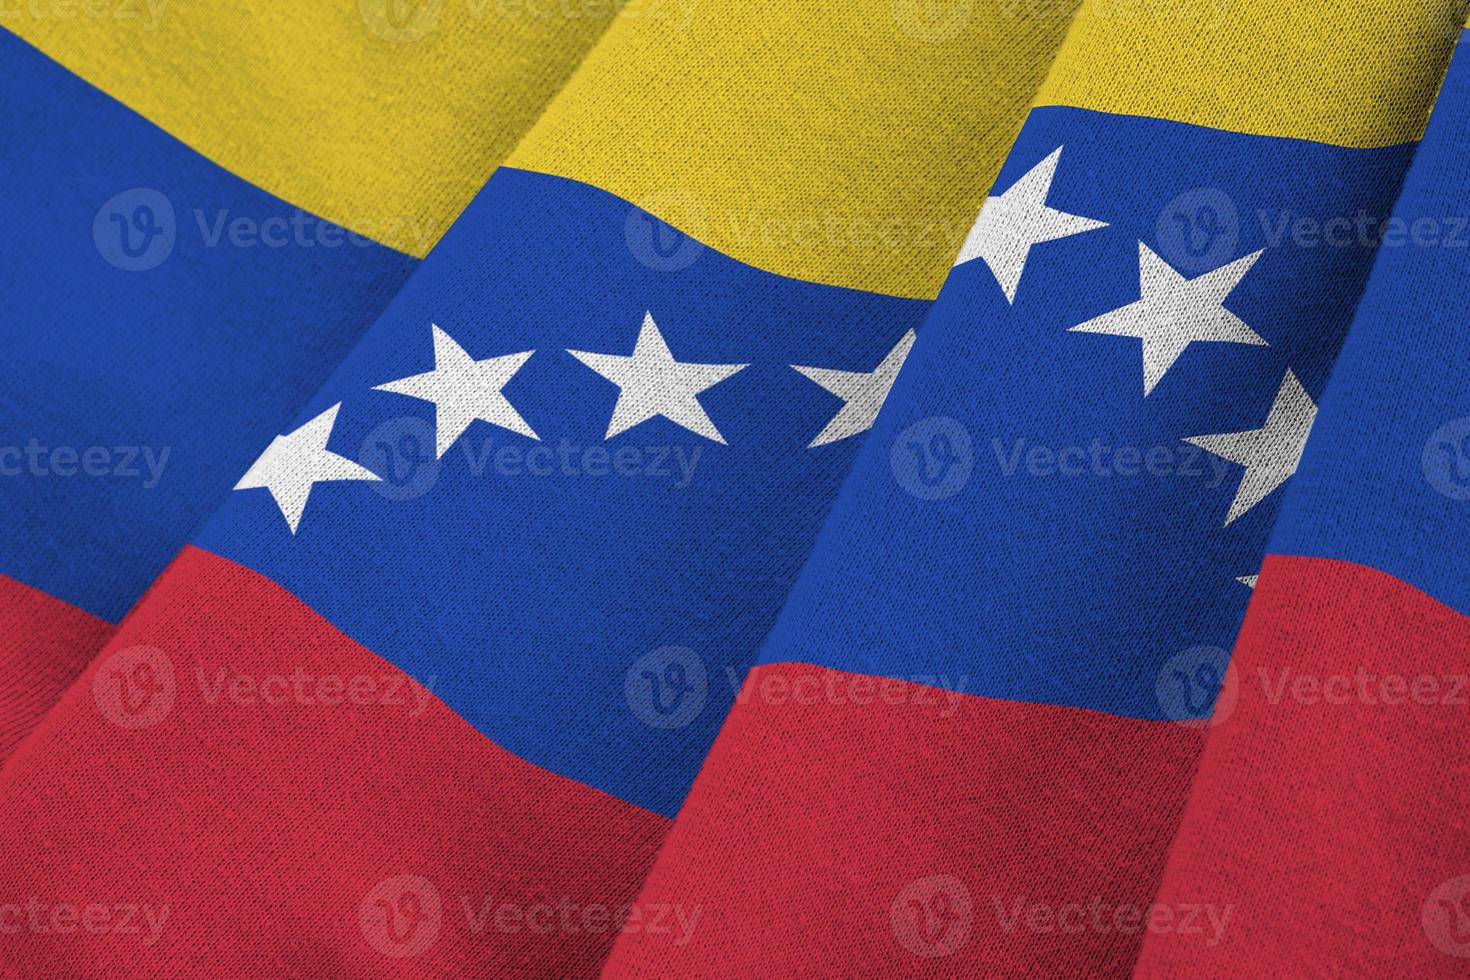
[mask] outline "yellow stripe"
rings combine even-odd
[[[283,199],[416,256],[425,254],[511,149],[611,20],[610,10],[592,0],[306,0],[0,0],[0,24],[219,164]]]
[[[1302,138],[1352,147],[1384,146],[1421,138],[1431,105],[1464,16],[1463,0],[1087,0],[1038,98],[1039,105],[1063,105],[1176,120],[1240,132]]]
[[[934,296],[977,213],[1066,29],[1072,0],[837,0],[816,4],[782,0],[702,0],[683,17],[650,18],[625,10],[506,163],[577,179],[622,196],[739,260],[786,275],[905,296]]]

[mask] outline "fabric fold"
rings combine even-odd
[[[1461,756],[1470,700],[1463,655],[1469,596],[1458,546],[1466,526],[1466,489],[1463,280],[1466,263],[1466,148],[1470,141],[1470,69],[1461,43],[1383,239],[1373,273],[1329,385],[1299,472],[1292,480],[1232,666],[1233,709],[1217,718],[1158,898],[1174,905],[1210,901],[1236,910],[1226,941],[1204,948],[1171,935],[1149,936],[1139,964],[1140,977],[1249,969],[1280,975],[1338,971],[1355,975],[1459,976],[1465,971],[1470,861],[1461,832],[1466,804]]]
[[[1170,975],[1193,975],[1193,950],[1231,940],[1234,909],[1214,891],[1155,898],[1212,721],[1228,714],[1232,686],[1220,686],[1273,527],[1358,301],[1453,43],[1454,5],[1408,17],[1398,4],[1236,4],[1217,21],[1085,4],[852,472],[637,901],[701,909],[703,927],[689,943],[640,933],[619,937],[605,976],[827,975],[852,967],[883,975],[1126,975],[1147,938],[1164,933],[1181,950]],[[1326,37],[1374,56],[1324,60],[1313,53]],[[1295,93],[1290,110],[1269,96],[1280,87]]]
[[[670,150],[637,136],[661,107],[616,75],[679,28],[625,10],[516,152],[490,180],[317,391],[240,465],[235,490],[122,624],[118,634],[0,773],[0,837],[29,842],[0,885],[47,903],[132,901],[168,918],[151,943],[130,945],[126,969],[224,974],[366,972],[588,975],[620,932],[694,933],[697,911],[634,904],[639,884],[913,340],[912,334],[1032,98],[1070,12],[1015,19],[996,3],[943,30],[885,2],[835,6],[813,25],[782,4],[703,4],[690,31],[741,37],[759,64],[718,56],[686,79],[690,94],[663,113]],[[111,938],[0,935],[6,963],[23,972],[121,971]],[[837,105],[822,73],[865,72],[867,100]],[[638,161],[656,196],[607,176],[612,152]],[[738,121],[699,92],[716,81],[746,90]],[[789,225],[777,220],[809,188],[825,182],[828,194]],[[36,830],[64,809],[91,815],[38,840]],[[952,127],[953,139],[891,126],[896,111],[924,127]],[[213,907],[265,909],[220,920]],[[586,126],[581,102],[596,106],[596,131]],[[900,177],[925,175],[917,195]]]

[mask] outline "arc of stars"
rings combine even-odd
[[[1269,345],[1224,303],[1265,252],[1260,250],[1200,276],[1187,279],[1141,241],[1139,245],[1139,299],[1070,328],[1071,332],[1137,338],[1142,346],[1144,396],[1148,397],[1191,344],[1206,342]],[[570,355],[620,389],[604,435],[607,440],[659,416],[705,439],[727,444],[698,396],[751,365],[686,362],[675,358],[650,311],[645,314],[630,355],[568,350]],[[502,392],[535,351],[475,359],[441,327],[431,323],[434,369],[380,384],[373,389],[427,401],[435,408],[436,456],[442,458],[474,421],[483,421],[536,440],[540,438]],[[1034,247],[1108,226],[1106,222],[1062,211],[1047,204],[1064,147],[1058,147],[1002,193],[988,197],[954,264],[983,261],[1012,305]],[[1229,526],[1260,503],[1296,471],[1317,410],[1315,405],[1289,369],[1263,425],[1255,430],[1190,437],[1184,440],[1245,469],[1224,523]],[[340,402],[290,433],[277,436],[234,489],[268,489],[294,535],[316,482],[378,480],[376,473],[326,449]],[[842,441],[871,429],[916,341],[910,329],[871,371],[797,365],[790,367],[844,402],[808,445],[810,449]],[[1239,576],[1239,583],[1254,588],[1256,576]]]

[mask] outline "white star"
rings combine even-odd
[[[362,466],[325,449],[340,407],[338,403],[289,434],[276,436],[269,446],[235,486],[235,490],[262,488],[268,489],[288,523],[292,534],[296,533],[312,487],[315,482],[359,480],[375,481],[381,478]]]
[[[1288,370],[1264,424],[1259,430],[1194,437],[1184,440],[1209,452],[1246,468],[1226,520],[1226,526],[1247,512],[1295,473],[1317,412],[1316,406],[1290,370]]]
[[[540,439],[502,393],[502,389],[534,352],[530,351],[476,361],[451,337],[436,324],[432,324],[435,370],[376,386],[375,390],[393,392],[434,403],[436,416],[436,456],[441,458],[473,421],[482,420],[534,439]]]
[[[1196,278],[1187,280],[1144,244],[1140,242],[1140,300],[1072,328],[1071,331],[1139,338],[1143,343],[1145,398],[1191,342],[1200,341],[1268,345],[1266,341],[1222,305],[1225,299],[1264,252],[1259,251]]]
[[[915,332],[910,329],[872,372],[858,372],[791,365],[793,369],[844,400],[845,404],[810,444],[810,448],[842,440],[870,429],[915,341]]]
[[[1255,589],[1258,581],[1258,575],[1250,575],[1246,576],[1237,577],[1236,581],[1246,586],[1251,589]]]
[[[654,416],[661,416],[697,434],[724,445],[725,441],[695,396],[744,368],[749,364],[724,365],[683,363],[674,359],[651,314],[646,313],[631,357],[569,350],[571,355],[621,388],[606,434],[607,440]]]
[[[1046,202],[1063,147],[1058,148],[1018,180],[1004,193],[987,199],[955,262],[956,266],[978,258],[983,259],[999,283],[1008,301],[1013,303],[1031,249],[1034,245],[1108,226],[1105,222],[1074,215],[1048,207]]]

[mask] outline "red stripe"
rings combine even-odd
[[[595,972],[617,932],[612,918],[635,894],[669,821],[523,761],[490,742],[441,703],[267,579],[209,553],[187,548],[120,628],[120,633],[10,761],[0,781],[0,965],[24,976],[109,976],[574,975]]]
[[[776,665],[754,670],[640,896],[640,904],[698,912],[698,926],[691,937],[643,932],[621,936],[608,971],[613,976],[964,975],[1090,975],[1126,973],[1138,949],[1147,911],[1193,770],[1202,734],[1195,727],[1125,719],[1083,710],[947,695],[927,687],[800,665]]]
[[[1214,729],[1159,898],[1169,903],[1228,903],[1235,908],[1226,941],[1210,948],[1178,936],[1150,936],[1139,970],[1143,976],[1319,975],[1462,976],[1470,969],[1470,663],[1470,619],[1387,574],[1363,566],[1331,560],[1272,556],[1267,560],[1234,656],[1241,694],[1233,714]]]
[[[112,635],[116,627],[77,608],[5,576],[0,576],[0,760],[4,760],[82,671]]]

